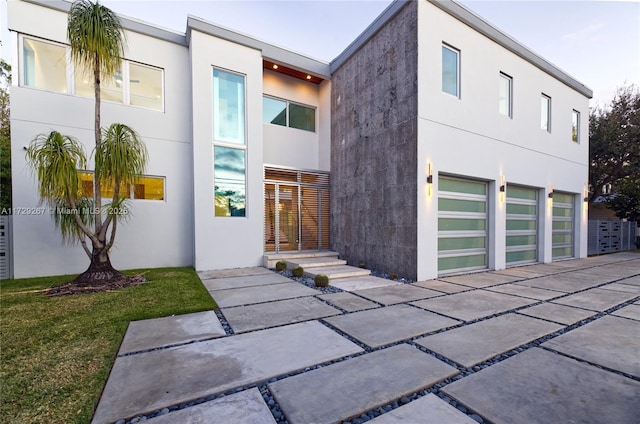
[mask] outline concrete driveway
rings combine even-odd
[[[579,260],[574,260],[456,276],[408,284],[363,288],[356,284],[353,291],[325,294],[262,268],[201,273],[201,279],[222,310],[131,323],[93,419],[95,424],[149,421],[153,423],[266,423],[283,422],[309,424],[348,422],[399,423],[638,423],[640,415],[640,254],[624,253]]]

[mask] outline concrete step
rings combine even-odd
[[[328,267],[346,265],[347,261],[336,258],[338,257],[329,256],[324,257],[302,258],[291,259],[286,261],[289,269],[300,266],[307,270],[307,268],[324,267]]]
[[[371,271],[366,269],[345,265],[339,265],[341,266],[321,267],[317,267],[305,269],[305,274],[309,275],[312,278],[319,274],[324,274],[328,276],[330,281],[332,280],[351,277],[359,277],[363,276],[370,275]]]
[[[291,252],[271,253],[263,255],[263,266],[266,268],[275,268],[275,263],[281,260],[287,261],[290,260],[306,258],[322,258],[331,257],[337,259],[338,257],[338,253],[333,251],[289,251]]]

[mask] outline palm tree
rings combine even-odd
[[[134,130],[123,124],[113,124],[106,129],[101,129],[101,80],[113,77],[119,68],[124,49],[124,35],[122,25],[116,14],[102,5],[86,0],[76,0],[71,6],[68,17],[67,34],[76,68],[91,75],[94,83],[95,107],[94,134],[95,138],[94,159],[95,163],[92,192],[84,191],[77,170],[86,168],[87,160],[83,147],[77,140],[54,131],[35,137],[27,150],[27,161],[38,177],[40,200],[51,207],[54,213],[54,222],[60,228],[64,241],[79,242],[90,259],[89,268],[75,279],[71,284],[108,286],[112,282],[120,283],[125,277],[111,266],[109,252],[114,243],[118,220],[127,218],[126,198],[129,193],[121,193],[121,188],[129,191],[137,176],[143,173],[148,159],[146,147]],[[109,203],[103,205],[102,187],[113,189],[113,196]]]
[[[128,193],[120,193],[121,187],[128,189],[135,183],[137,176],[143,173],[148,159],[146,147],[136,132],[124,124],[115,123],[101,132],[100,150],[95,151],[95,175],[102,174],[103,181],[113,189],[113,198],[101,211],[95,208],[95,190],[91,198],[81,185],[78,170],[86,168],[87,161],[83,146],[77,139],[63,135],[56,131],[36,136],[27,148],[27,162],[37,176],[39,193],[41,202],[47,204],[53,213],[55,224],[60,228],[64,240],[71,243],[79,242],[91,261],[89,268],[74,280],[74,283],[89,285],[97,281],[102,285],[125,277],[111,266],[108,254],[114,243],[118,220],[127,219],[126,197]],[[98,230],[96,223],[99,217],[103,223]],[[91,244],[91,250],[88,245],[87,238]]]

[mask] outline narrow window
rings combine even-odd
[[[579,143],[580,120],[580,114],[578,111],[574,110],[572,112],[572,141],[578,143]]]
[[[512,89],[513,81],[511,77],[505,74],[501,73],[499,75],[499,113],[505,116],[512,117]]]
[[[442,91],[458,97],[459,97],[459,51],[443,44],[442,49]]]
[[[214,141],[238,144],[245,144],[245,85],[244,76],[224,71],[217,69],[213,69],[213,103],[214,115],[213,119],[214,135]]]
[[[79,188],[81,191],[83,197],[92,197],[94,194],[94,175],[93,171],[78,171],[79,183]],[[103,183],[101,186],[101,197],[104,199],[112,199],[114,195],[114,182],[108,183]],[[124,184],[120,184],[119,197],[131,198],[130,187]]]
[[[272,124],[276,125],[285,126],[287,125],[287,104],[285,101],[268,97],[263,97],[263,122]]]
[[[129,91],[130,95],[129,104],[133,105],[161,111],[163,110],[163,77],[161,69],[129,62],[129,82],[130,86]]]
[[[215,216],[238,216],[242,217],[246,216],[246,208],[245,203],[246,193],[246,181],[245,150],[218,146],[214,146],[214,150],[215,210]]]
[[[67,82],[67,71],[66,48],[61,46],[28,38],[23,38],[23,86],[63,93],[68,93]]]
[[[551,98],[542,93],[541,98],[541,129],[551,133]]]
[[[293,103],[289,103],[289,125],[291,128],[295,128],[313,132],[315,132],[315,109]]]

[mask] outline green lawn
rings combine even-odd
[[[39,291],[54,284],[72,280],[71,276],[0,281],[0,415],[2,423],[89,423],[115,358],[129,321],[211,310],[217,308],[192,268],[170,268],[131,271],[126,274],[143,274],[149,282],[145,284],[111,292],[52,298],[42,295]]]

